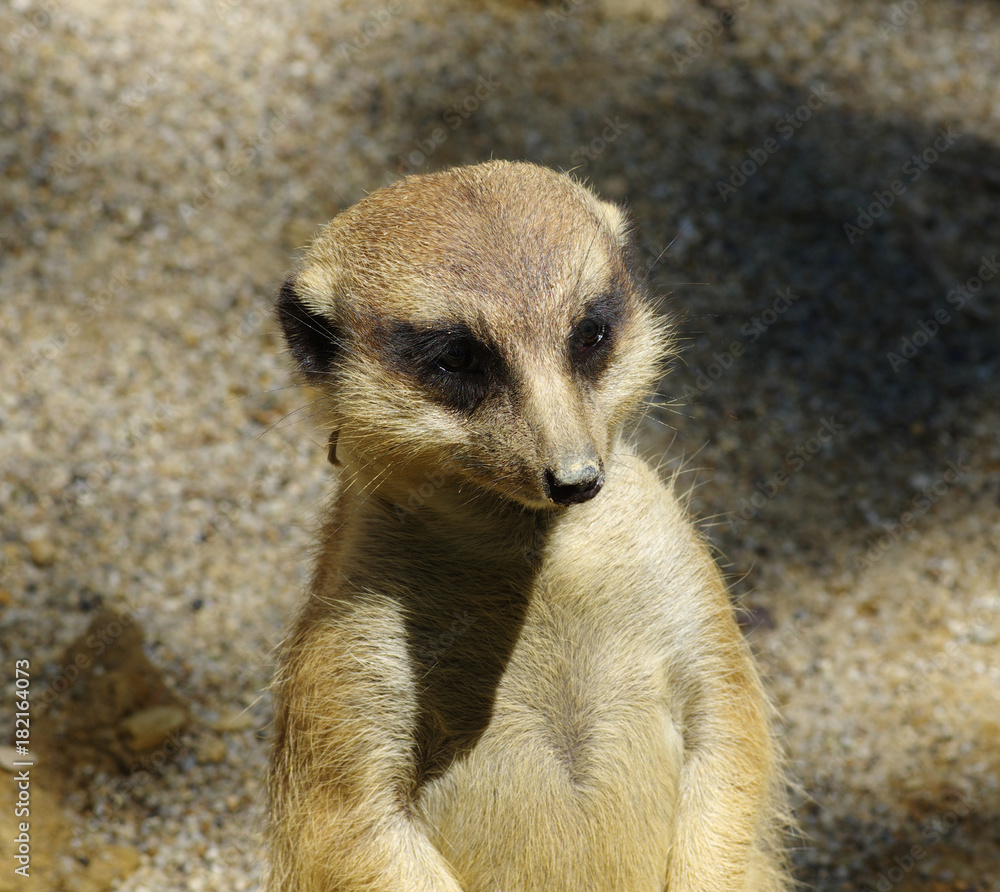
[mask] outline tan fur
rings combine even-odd
[[[776,846],[781,785],[765,696],[719,573],[671,492],[623,440],[623,429],[657,379],[667,340],[627,264],[628,228],[622,213],[567,177],[531,165],[495,162],[404,180],[369,196],[326,226],[283,291],[279,315],[308,380],[317,385],[341,470],[340,490],[324,529],[312,591],[284,646],[276,693],[276,732],[270,779],[271,892],[572,892],[578,890],[774,892],[788,886]],[[490,383],[469,406],[455,404],[460,373],[415,365],[395,331],[450,331],[453,324],[489,347]],[[604,350],[598,372],[585,370],[580,338],[608,293],[618,315],[594,350]]]

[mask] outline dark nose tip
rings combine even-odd
[[[566,470],[560,468],[545,471],[545,479],[548,496],[555,504],[566,505],[588,501],[598,494],[604,483],[604,473],[600,465],[589,462]]]

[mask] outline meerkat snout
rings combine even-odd
[[[596,458],[558,465],[553,469],[547,469],[545,473],[546,491],[553,502],[559,505],[565,505],[587,501],[597,495],[603,485],[604,479],[602,463]]]

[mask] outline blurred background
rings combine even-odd
[[[324,445],[292,380],[269,309],[277,284],[319,225],[375,188],[406,174],[494,158],[525,159],[572,172],[630,209],[651,293],[678,326],[678,353],[638,434],[644,451],[677,479],[725,568],[780,710],[802,838],[792,843],[797,879],[818,890],[1000,890],[1000,441],[1000,5],[994,2],[575,0],[556,2],[345,2],[13,0],[0,7],[0,779],[14,791],[15,660],[30,661],[32,880],[12,875],[17,818],[0,810],[0,890],[243,890],[257,885],[259,796],[267,749],[272,651],[308,576],[310,536],[331,486]]]

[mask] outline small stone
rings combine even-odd
[[[227,747],[225,741],[218,737],[212,736],[204,739],[199,743],[196,749],[196,757],[199,763],[208,764],[221,762],[225,759],[227,752]]]
[[[58,555],[57,550],[53,543],[47,539],[36,539],[28,542],[27,544],[31,560],[36,566],[43,567],[52,565],[56,560]]]
[[[187,721],[187,712],[178,706],[156,706],[134,713],[119,724],[119,729],[123,734],[130,749],[136,752],[140,752],[152,749],[164,743],[171,734],[179,730]]]

